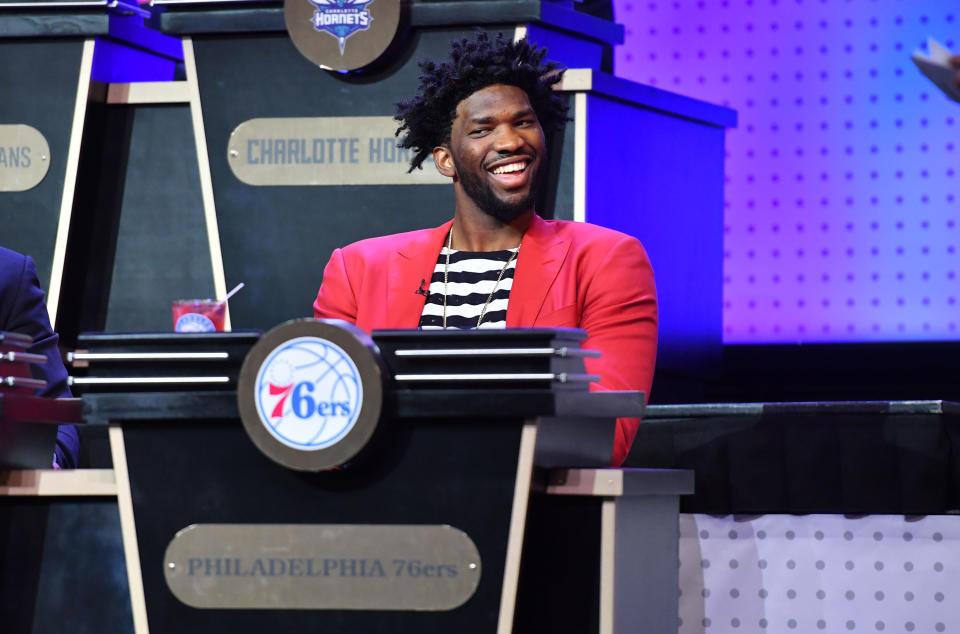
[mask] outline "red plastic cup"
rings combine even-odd
[[[209,299],[182,299],[172,301],[173,326],[175,332],[206,332],[223,331],[225,327],[226,302]]]

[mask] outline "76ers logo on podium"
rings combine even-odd
[[[337,38],[341,55],[343,55],[346,39],[358,31],[368,29],[372,20],[370,13],[366,6],[374,0],[309,0],[316,8],[311,21],[316,31],[325,31]]]
[[[307,451],[323,449],[334,445],[348,434],[358,419],[363,398],[362,385],[357,367],[344,350],[332,342],[315,337],[300,337],[288,341],[271,352],[259,369],[255,382],[255,399],[260,418],[271,435],[286,446]]]

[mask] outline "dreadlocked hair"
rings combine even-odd
[[[561,80],[564,69],[553,61],[543,62],[547,50],[523,39],[515,42],[505,39],[502,32],[492,41],[486,32],[479,32],[474,40],[464,39],[452,42],[450,60],[438,64],[430,60],[420,61],[421,74],[418,96],[398,103],[395,118],[401,124],[396,133],[397,137],[406,130],[397,147],[412,149],[414,153],[408,172],[420,167],[435,147],[448,142],[457,104],[479,90],[497,84],[516,86],[525,91],[544,131],[560,131],[568,119],[566,101],[554,92],[553,85]]]

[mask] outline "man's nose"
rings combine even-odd
[[[523,138],[513,126],[502,126],[498,133],[494,145],[494,149],[499,152],[503,152],[507,153],[515,151],[524,145],[525,142]]]

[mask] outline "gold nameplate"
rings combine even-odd
[[[39,131],[29,125],[19,124],[0,124],[0,192],[14,192],[27,191],[41,182],[47,173],[50,163],[50,154],[48,142]]]
[[[450,611],[466,602],[478,587],[481,572],[479,553],[470,537],[458,529],[444,525],[405,525],[195,524],[182,529],[169,544],[164,557],[164,569],[167,586],[180,601],[194,608],[217,609],[318,609]]]
[[[407,174],[412,151],[396,147],[395,132],[399,124],[390,116],[352,117],[260,118],[244,121],[232,131],[228,144],[228,162],[235,176],[245,184],[259,186],[332,185],[401,185],[450,184],[450,179],[439,174],[429,159],[422,168]]]

